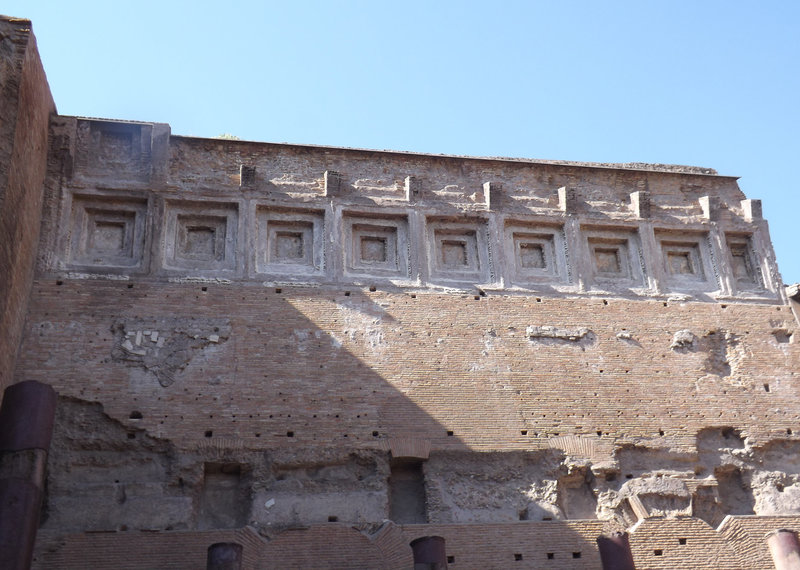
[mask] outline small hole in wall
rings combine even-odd
[[[333,516],[328,516],[328,522],[338,522],[338,518],[339,517],[331,515]]]
[[[409,296],[413,299],[416,299],[416,294],[412,294]]]
[[[454,432],[450,430],[447,431],[447,436],[453,436],[454,434]]]
[[[204,287],[201,287],[201,291],[203,292],[207,292],[208,288],[206,286],[202,286]]]
[[[275,291],[276,294],[280,294],[282,293],[282,289],[280,288],[276,288]]]
[[[377,431],[373,431],[372,433],[373,437],[377,437],[379,436],[379,432]]]
[[[294,437],[294,432],[292,431],[287,431],[286,434],[287,437]]]
[[[546,558],[549,559],[554,559],[555,557],[554,553],[550,552],[546,553]]]
[[[129,419],[138,420],[143,419],[143,414],[139,411],[132,411],[129,416]]]
[[[548,516],[544,516],[543,518],[542,516],[542,521],[551,521],[553,520],[552,517]]]
[[[765,392],[770,392],[770,388],[768,383],[764,383],[766,384],[763,384],[763,389],[764,387]]]
[[[59,286],[63,285],[63,281],[59,280],[57,280],[56,283],[57,286]]]
[[[376,291],[376,287],[374,286],[370,286],[369,289],[370,292],[374,292]]]
[[[596,431],[596,435],[598,436],[602,436],[602,431],[598,431],[600,430]]]
[[[626,479],[632,479],[633,477],[633,475],[629,473],[625,475]]]
[[[536,302],[539,303],[543,302],[542,301],[542,299],[540,298],[536,298]]]
[[[787,428],[786,432],[788,436],[789,435],[793,435],[791,434],[793,433],[791,428]]]
[[[127,284],[127,288],[129,289],[133,289],[134,288],[134,284]]]
[[[455,562],[455,557],[453,556],[448,556],[446,557],[448,565],[449,564],[454,564]]]
[[[687,541],[687,539],[685,538],[679,538],[678,541],[680,545],[686,545]]]
[[[721,307],[721,309],[726,309],[727,307],[727,305],[726,304],[722,304]]]
[[[776,485],[776,490],[779,492],[784,492],[784,485],[779,483],[777,484]]]
[[[653,554],[656,556],[662,556],[663,554],[663,550],[657,549],[653,551]]]
[[[255,437],[258,438],[262,437],[261,436],[261,434],[259,433],[255,433]]]
[[[775,338],[777,342],[783,344],[792,342],[792,337],[793,335],[791,331],[784,329],[775,329],[772,333]]]
[[[128,439],[134,439],[136,438],[136,434],[132,432],[130,433],[128,433],[127,436]]]
[[[351,294],[351,292],[350,291],[346,291],[345,290],[344,295],[349,297]]]
[[[665,434],[664,430],[659,430],[659,434],[660,436],[664,436]]]
[[[515,553],[514,556],[514,560],[517,561],[522,561],[523,559],[523,555],[520,553]]]
[[[666,307],[668,306],[668,303],[667,302],[663,302],[663,306]]]
[[[480,300],[480,296],[479,295],[475,295],[474,298],[474,300]]]
[[[207,430],[204,435],[205,435],[206,438],[211,438],[213,435],[213,431],[211,430]]]
[[[603,299],[603,305],[608,305],[608,301],[605,299]]]
[[[605,480],[607,482],[611,482],[616,481],[616,477],[617,478],[615,473],[610,473],[606,475]]]
[[[528,430],[522,430],[520,431],[521,435],[526,435],[528,434]]]
[[[581,552],[573,552],[572,554],[572,558],[576,559],[581,558]]]

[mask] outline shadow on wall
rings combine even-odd
[[[61,395],[49,481],[46,529],[74,531],[237,528],[245,524],[276,526],[333,522],[376,524],[390,516],[390,496],[402,486],[401,460],[424,463],[432,447],[466,451],[463,441],[380,374],[394,362],[381,338],[381,327],[394,325],[386,311],[366,295],[338,293],[334,308],[316,292],[288,299],[283,290],[161,283],[156,285],[87,281],[39,283],[23,354],[29,355],[19,368],[19,379],[48,378]],[[418,376],[394,369],[393,378],[409,379],[408,390]],[[314,320],[295,308],[297,297]]]

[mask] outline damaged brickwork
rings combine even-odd
[[[111,329],[114,336],[114,344],[111,354],[113,360],[121,361],[144,368],[154,376],[163,387],[169,387],[175,380],[175,375],[187,366],[196,352],[202,352],[204,348],[226,342],[230,334],[230,324],[224,319],[215,320],[191,318],[187,319],[165,319],[146,322],[139,320],[114,322]]]
[[[447,562],[455,568],[599,568],[598,535],[627,530],[637,568],[772,568],[763,535],[780,527],[800,529],[800,407],[795,289],[784,293],[759,201],[745,198],[734,179],[707,168],[458,157],[174,136],[165,124],[40,115],[45,99],[18,107],[47,127],[46,169],[25,174],[35,190],[21,207],[19,222],[39,228],[17,244],[22,256],[3,298],[16,304],[0,354],[4,383],[34,379],[52,385],[60,395],[34,568],[203,566],[208,545],[228,540],[244,545],[245,568],[410,568],[413,540],[427,535],[445,538]],[[1,43],[13,39],[12,68],[38,78],[27,28],[6,18]],[[4,166],[30,145],[3,130],[0,151]],[[23,55],[34,60],[29,71],[19,70]],[[4,217],[0,230],[14,229]]]

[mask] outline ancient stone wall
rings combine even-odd
[[[43,188],[47,158],[47,143],[49,116],[56,111],[39,57],[29,21],[0,16],[0,108],[2,112],[0,127],[0,329],[0,390],[11,384],[16,355],[20,340],[25,317],[38,244]]]
[[[734,567],[768,567],[762,542],[750,522],[795,524],[800,508],[798,337],[757,200],[746,200],[733,179],[699,168],[640,165],[599,165],[439,156],[175,137],[167,125],[53,117],[37,271],[14,379],[52,383],[60,396],[37,565],[76,568],[82,552],[96,552],[97,564],[145,544],[164,555],[234,531],[248,545],[248,567],[335,567],[347,558],[353,567],[408,567],[411,539],[432,534],[446,537],[452,567],[598,567],[597,534],[613,529],[629,529],[635,556],[644,567],[708,568],[712,558]]]

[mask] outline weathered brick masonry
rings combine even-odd
[[[598,534],[627,529],[637,568],[772,568],[763,534],[780,527],[800,528],[800,408],[797,325],[783,290],[759,201],[745,199],[734,179],[697,167],[592,164],[445,156],[178,137],[164,124],[51,116],[46,176],[28,173],[29,193],[13,223],[41,216],[41,230],[26,234],[19,253],[4,254],[15,277],[0,285],[10,316],[26,314],[23,337],[0,351],[8,370],[19,347],[12,381],[36,380],[53,385],[60,397],[48,469],[48,496],[34,564],[38,567],[204,567],[206,546],[223,539],[243,543],[245,568],[412,568],[411,540],[423,536],[443,536],[451,568],[599,568]],[[35,143],[3,134],[3,166]],[[37,264],[28,303],[24,267]],[[40,71],[36,101],[49,101]],[[30,39],[20,23],[2,22]]]
[[[0,352],[0,389],[12,384],[13,368],[23,326],[38,244],[42,198],[47,158],[47,138],[49,117],[55,108],[38,54],[35,40],[30,32],[30,21],[5,18],[0,24],[0,107],[2,114],[0,125],[0,233]]]

